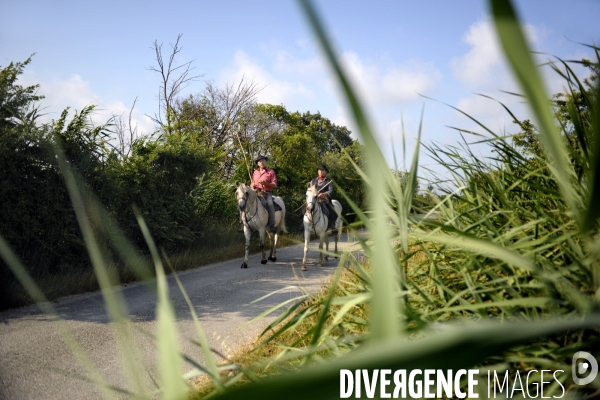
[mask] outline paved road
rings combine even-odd
[[[260,264],[260,254],[250,256],[248,269],[240,269],[241,258],[184,272],[179,275],[200,319],[209,341],[210,346],[225,354],[252,341],[270,319],[264,319],[248,325],[246,323],[265,310],[299,294],[299,289],[290,289],[255,304],[249,304],[264,295],[293,284],[314,292],[324,285],[337,265],[337,260],[331,260],[321,268],[316,267],[316,254],[313,242],[308,271],[301,273],[302,245],[279,249],[277,263]],[[36,305],[0,313],[0,399],[94,399],[102,397],[94,385],[75,377],[85,373],[62,340],[50,318],[44,315]],[[111,324],[105,311],[101,293],[98,292],[61,299],[53,304],[65,320],[76,338],[108,382],[121,388],[124,384]],[[132,320],[140,327],[153,333],[155,328],[155,296],[143,285],[138,283],[121,287]],[[197,337],[189,309],[174,280],[169,278],[171,298],[175,308],[182,351],[193,359],[203,362],[200,349],[192,343]],[[145,335],[137,333],[142,351],[142,357],[152,375],[156,375],[153,344]],[[340,248],[349,248],[350,242],[344,237]]]

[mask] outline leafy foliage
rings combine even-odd
[[[101,125],[92,125],[93,104],[73,113],[67,107],[57,120],[43,125],[37,121],[40,96],[36,95],[37,86],[23,87],[17,84],[18,77],[32,59],[0,69],[0,166],[5,173],[0,177],[0,196],[12,200],[0,203],[0,232],[36,278],[65,274],[71,271],[91,271],[90,262],[56,156],[57,147],[84,187],[96,196],[119,229],[140,249],[145,248],[145,241],[132,210],[133,205],[138,208],[158,247],[170,252],[183,252],[207,242],[205,237],[208,227],[218,224],[220,229],[232,230],[239,217],[232,190],[234,180],[246,180],[257,153],[269,153],[281,184],[277,194],[284,197],[291,211],[303,204],[305,184],[316,175],[316,167],[327,159],[336,160],[341,151],[335,141],[349,148],[355,161],[361,163],[359,148],[347,129],[337,126],[317,113],[290,113],[282,106],[257,104],[254,97],[258,90],[254,83],[245,82],[220,88],[209,83],[202,94],[185,98],[170,98],[167,115],[155,135],[132,136],[128,149],[114,147],[114,135],[123,121],[112,119]],[[14,282],[4,265],[1,273],[5,287],[12,287]],[[361,186],[354,183],[347,191],[353,196],[361,196]],[[301,217],[290,212],[288,226],[296,226]],[[7,296],[4,307],[15,305],[8,290],[4,290]],[[353,169],[341,165],[347,176]],[[113,246],[107,244],[109,254],[115,252]],[[338,183],[344,187],[345,179]]]
[[[31,61],[32,56],[23,62],[11,63],[6,67],[0,70],[0,129],[4,130],[10,127],[20,124],[34,123],[37,116],[37,110],[31,107],[32,103],[38,101],[44,97],[36,95],[39,85],[34,85],[27,87],[23,87],[17,83],[18,76],[22,74],[24,69]]]

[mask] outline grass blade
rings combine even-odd
[[[204,331],[201,325],[194,307],[182,283],[164,252],[162,253],[170,268],[172,276],[174,277],[191,313],[198,336],[199,343],[204,356],[204,358],[208,366],[208,370],[219,392],[224,389],[221,380],[221,378],[218,372],[216,361],[210,348]]]
[[[391,172],[380,150],[372,132],[365,113],[350,83],[340,65],[321,22],[310,1],[306,0],[300,0],[300,5],[328,60],[345,94],[365,146],[365,158],[369,160],[366,169],[367,174],[372,184],[370,193],[371,197],[369,207],[372,212],[372,227],[370,234],[373,241],[372,263],[373,269],[373,299],[371,321],[371,332],[374,338],[388,338],[393,337],[399,333],[401,329],[400,310],[401,304],[396,300],[394,295],[397,291],[397,277],[399,270],[398,261],[392,251],[388,226],[388,219],[383,211],[386,202],[387,182],[393,180]]]
[[[181,368],[182,362],[178,348],[178,339],[175,321],[175,314],[171,303],[169,299],[168,289],[168,285],[162,262],[156,247],[146,224],[137,208],[134,208],[134,212],[151,253],[156,268],[157,290],[158,294],[157,307],[157,314],[156,343],[158,354],[158,358],[157,363],[160,377],[162,398],[167,399],[183,399],[185,395],[186,389],[182,376]]]

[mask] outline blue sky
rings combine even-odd
[[[100,2],[23,0],[18,2],[2,0],[0,4],[0,65],[24,60],[32,53],[37,53],[22,79],[23,84],[41,83],[40,93],[45,95],[46,118],[57,118],[63,108],[69,106],[78,110],[89,104],[98,104],[97,122],[128,111],[137,96],[137,104],[133,116],[142,131],[149,133],[154,128],[147,116],[158,111],[157,91],[160,77],[147,69],[155,63],[152,44],[157,39],[167,50],[181,32],[183,49],[176,61],[181,63],[194,60],[193,65],[203,78],[187,88],[186,93],[201,93],[207,79],[219,85],[237,82],[243,76],[264,87],[258,97],[258,101],[285,105],[289,111],[318,111],[335,122],[354,129],[336,85],[296,1],[104,1]],[[505,65],[487,16],[487,4],[482,1],[461,0],[381,1],[322,0],[314,2],[333,39],[342,61],[367,106],[386,155],[391,160],[390,140],[394,141],[399,154],[401,116],[404,120],[408,146],[413,146],[421,111],[425,107],[422,141],[452,144],[460,139],[458,133],[447,127],[475,128],[472,122],[445,105],[425,99],[419,93],[463,109],[498,131],[515,132],[510,119],[495,102],[480,98],[475,93],[490,95],[511,105],[519,116],[526,117],[527,108],[501,90],[517,90]],[[574,42],[600,43],[600,0],[521,0],[515,2],[533,49],[568,59],[591,57],[591,51]],[[548,93],[562,90],[559,80],[547,72]]]

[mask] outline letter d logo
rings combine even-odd
[[[592,382],[596,377],[598,373],[598,364],[595,358],[591,354],[586,352],[581,351],[574,354],[572,361],[572,375],[574,383],[580,385],[586,385]],[[591,365],[591,370],[588,376],[584,378],[579,377],[587,372]],[[582,361],[578,362],[578,359],[584,359],[588,362]]]

